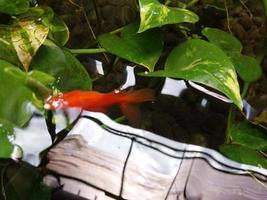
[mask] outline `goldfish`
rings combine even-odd
[[[143,102],[152,101],[154,100],[155,92],[151,89],[138,89],[140,90],[135,90],[124,92],[126,91],[119,91],[121,92],[114,91],[107,93],[102,93],[95,91],[75,90],[63,93],[47,99],[44,106],[45,109],[54,110],[64,109],[77,107],[85,110],[99,112],[106,112],[109,107],[115,105],[119,105],[122,112],[129,122],[131,124],[137,128],[140,124],[140,112],[137,105]]]

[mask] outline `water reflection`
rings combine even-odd
[[[15,146],[12,156],[15,160],[22,156],[22,160],[28,162],[34,166],[38,166],[40,162],[40,158],[39,155],[43,150],[47,148],[52,144],[50,135],[48,131],[46,122],[44,116],[39,114],[35,114],[29,122],[25,128],[14,128],[15,135],[15,139],[11,142],[16,145]],[[54,121],[56,125],[56,133],[57,133],[64,129],[78,117],[82,109],[74,109],[70,109],[66,111],[60,111],[56,112],[54,117]]]
[[[162,89],[161,92],[161,94],[176,96],[177,97],[181,95],[183,91],[187,89],[188,87],[187,88],[186,84],[184,80],[177,80],[169,78],[166,78]]]
[[[46,124],[44,117],[38,116],[34,116],[30,121],[27,127],[22,129],[16,128],[15,129],[15,137],[14,144],[19,145],[23,150],[23,158],[22,160],[27,162],[35,166],[39,165],[39,153],[51,145],[51,140]]]
[[[140,106],[142,115],[142,124],[140,128],[154,132],[161,135],[178,141],[197,144],[216,148],[220,145],[224,138],[225,127],[226,123],[225,116],[228,110],[228,105],[231,101],[223,96],[207,89],[190,81],[178,80],[168,78],[164,79],[164,83],[162,85],[162,79],[153,79],[136,77],[135,72],[136,67],[122,65],[114,71],[110,79],[114,83],[114,78],[119,76],[119,80],[122,80],[120,85],[116,86],[101,82],[94,82],[94,87],[99,86],[104,90],[110,87],[114,89],[125,90],[129,88],[137,86],[138,88],[148,86],[147,82],[142,83],[144,80],[152,83],[152,88],[156,88],[160,91],[156,98],[155,103],[145,103]],[[45,120],[42,115],[35,115],[25,129],[15,129],[16,138],[14,143],[22,147],[24,151],[23,159],[33,165],[39,165],[39,153],[51,145],[51,138],[48,132]],[[56,133],[64,129],[79,116],[81,109],[71,109],[67,111],[59,111],[55,114],[54,119],[56,126]],[[90,59],[90,72],[94,71],[95,76],[105,77],[103,65],[100,61]],[[121,117],[121,113],[116,109],[110,111],[109,116],[114,119]],[[108,78],[100,78],[98,80],[105,80]],[[156,80],[157,86],[152,82]],[[127,123],[125,120],[123,123]]]
[[[201,101],[201,106],[205,108],[207,107],[208,103],[208,99],[207,98],[203,98]]]
[[[166,78],[163,86],[161,92],[161,94],[169,95],[178,97],[181,96],[182,92],[189,88],[190,86],[201,92],[218,99],[227,103],[232,103],[232,100],[222,95],[210,90],[191,81],[187,81],[188,84],[186,84],[186,81],[182,80],[177,80],[170,78]],[[208,101],[207,99],[203,99],[203,103],[202,101],[201,105],[202,103],[204,108]]]
[[[126,78],[125,82],[120,88],[120,90],[123,90],[132,86],[135,86],[136,84],[136,80],[134,70],[135,67],[130,66],[126,66]]]
[[[222,143],[226,125],[226,117],[230,101],[229,99],[222,95],[218,94],[214,91],[190,81],[178,80],[170,78],[154,78],[146,77],[144,78],[136,75],[141,68],[124,65],[123,61],[116,64],[114,68],[110,69],[109,73],[94,82],[94,88],[99,91],[108,92],[117,89],[117,91],[131,89],[132,86],[137,89],[147,87],[155,89],[157,93],[156,98],[154,103],[147,102],[140,105],[141,113],[141,119],[142,123],[140,128],[151,131],[174,140],[202,145],[216,148]],[[113,119],[117,119],[121,117],[120,109],[112,108],[109,111],[108,116]],[[127,120],[121,121],[121,123],[128,124]],[[90,71],[95,71],[95,66],[94,65]],[[214,122],[220,121],[220,124]]]
[[[82,111],[80,108],[71,108],[69,109],[64,111],[60,110],[56,111],[54,117],[55,122],[56,126],[56,133],[57,133],[64,129],[71,123],[75,120],[76,120],[78,116],[79,116]]]
[[[104,75],[104,71],[102,62],[101,62],[97,60],[95,60],[95,73],[99,74],[100,75]]]
[[[233,101],[226,97],[210,90],[191,81],[188,81],[189,85],[196,89],[197,89],[197,90],[209,95],[218,99],[227,103],[232,103]]]

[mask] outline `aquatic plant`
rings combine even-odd
[[[73,48],[68,46],[69,38],[69,28],[61,18],[49,6],[32,4],[27,0],[2,0],[0,4],[0,92],[0,158],[11,158],[14,146],[10,140],[15,127],[22,128],[32,116],[33,112],[32,106],[38,108],[42,114],[47,116],[47,121],[52,122],[51,112],[43,109],[44,100],[50,95],[59,91],[63,92],[76,89],[89,90],[93,88],[95,79],[91,77],[77,56],[84,54],[116,55],[113,64],[119,59],[124,59],[138,66],[141,72],[137,75],[144,77],[167,77],[191,81],[209,87],[222,94],[234,103],[229,110],[224,144],[220,147],[220,151],[229,157],[240,162],[266,167],[267,119],[266,121],[267,103],[262,103],[256,115],[236,120],[235,115],[246,115],[243,98],[258,98],[253,92],[254,83],[258,81],[264,76],[261,65],[267,49],[263,46],[253,53],[246,53],[242,43],[232,31],[234,26],[229,15],[229,6],[226,1],[203,1],[204,7],[210,9],[217,14],[225,16],[227,30],[223,30],[217,26],[209,26],[202,22],[203,15],[197,14],[199,0],[193,0],[186,3],[179,1],[140,0],[136,3],[138,18],[123,26],[109,32],[96,35],[87,17],[84,7],[71,1],[84,15],[93,38],[90,44],[94,48]],[[171,48],[166,48],[168,30],[174,31],[179,41],[171,41]],[[32,182],[37,182],[38,191],[43,194],[48,191],[40,182],[37,175],[31,177]],[[240,0],[239,3],[248,15],[252,15],[248,7]],[[1,168],[2,174],[7,171],[8,162],[4,161]],[[7,187],[7,193],[12,193],[16,187],[11,183]],[[263,1],[265,6],[267,1]],[[252,91],[248,92],[250,87]]]

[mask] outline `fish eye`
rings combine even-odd
[[[51,105],[47,103],[45,104],[44,105],[44,109],[49,110],[51,109]]]
[[[52,102],[52,107],[55,109],[61,108],[63,105],[63,101],[61,100],[57,100]]]

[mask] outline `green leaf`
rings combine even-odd
[[[20,19],[29,19],[34,20],[40,22],[46,27],[49,29],[49,36],[48,34],[49,39],[53,40],[56,44],[63,46],[66,44],[69,38],[69,32],[68,28],[64,22],[64,21],[55,15],[53,10],[49,7],[41,6],[37,6],[39,7],[30,8],[27,12],[20,16]]]
[[[0,61],[0,103],[1,101],[0,108],[0,118],[8,120],[12,122],[16,125],[21,126],[25,124],[30,118],[32,114],[32,110],[30,108],[30,103],[32,100],[32,92],[28,89],[18,80],[14,77],[6,73],[5,73],[4,69],[8,67],[15,67],[15,66],[5,61],[1,60]]]
[[[267,0],[263,0],[265,12],[265,15],[267,15]]]
[[[28,72],[27,76],[36,80],[40,81],[42,84],[47,85],[52,84],[55,80],[55,78],[49,74],[36,70],[31,70],[33,71]]]
[[[60,77],[62,78],[61,84],[58,84],[61,86],[62,90],[67,90],[78,89],[91,90],[92,88],[92,83],[91,79],[89,75],[82,64],[81,64],[79,60],[72,55],[66,48],[63,52],[66,59],[67,67],[63,73]],[[71,81],[70,83],[66,83],[69,81]]]
[[[139,33],[151,28],[158,27],[168,24],[182,23],[185,22],[194,23],[198,21],[199,20],[198,16],[194,13],[190,11],[185,9],[169,7],[162,4],[156,0],[139,0],[140,12],[140,17],[141,21],[140,26],[138,31]]]
[[[5,189],[5,193],[8,198],[8,199],[13,200],[26,200],[22,197],[18,195],[21,195],[19,194],[18,193],[15,188],[15,187],[10,186],[6,188]]]
[[[222,49],[230,58],[233,63],[236,70],[241,79],[247,82],[252,82],[257,80],[261,77],[262,73],[261,67],[257,60],[255,58],[248,56],[241,55],[242,45],[239,40],[230,34],[226,32],[219,29],[213,28],[205,28],[202,30],[202,34],[212,43],[216,45]]]
[[[5,176],[4,183],[5,187],[6,199],[15,200],[48,200],[50,195],[51,191],[41,183],[41,176],[40,171],[36,168],[33,167],[28,164],[24,163],[14,164],[16,163],[9,163],[4,172],[4,178]]]
[[[230,34],[226,32],[219,29],[206,27],[202,30],[202,34],[212,43],[216,45],[222,49],[224,51],[228,53],[237,52],[239,52],[240,53],[242,49],[242,45],[240,41],[237,38]]]
[[[267,107],[265,107],[252,121],[257,124],[266,129],[267,131]]]
[[[164,70],[148,73],[141,73],[146,76],[162,77],[166,77],[179,78],[189,80],[206,85],[215,89],[225,94],[229,98],[241,109],[243,107],[241,98],[239,90],[239,86],[236,75],[234,67],[227,55],[218,47],[206,41],[198,39],[191,39],[181,44],[172,50],[166,61]]]
[[[17,23],[13,24],[13,26],[11,30],[11,40],[14,47],[16,51],[17,55],[25,70],[26,71],[28,71],[28,69],[33,57],[39,48],[45,40],[48,34],[49,29],[42,24],[31,20],[29,21],[18,21]]]
[[[14,20],[12,25],[8,26],[0,26],[0,58],[1,58],[18,66],[23,66],[26,72],[33,57],[46,38],[48,34],[48,28],[38,22],[31,20],[26,20],[22,21]]]
[[[108,34],[104,34],[99,36],[98,40],[102,47],[106,49],[109,52],[117,56],[146,67],[149,71],[153,71],[154,67],[160,56],[163,48],[163,36],[161,31],[156,29],[154,30],[150,30],[140,34],[136,33],[138,26],[135,22],[134,24],[131,24],[125,28],[124,32],[121,37],[116,35]]]
[[[262,154],[257,151],[244,146],[232,144],[225,144],[220,147],[220,151],[224,154],[231,159],[241,163],[253,165],[255,166],[267,168],[267,162],[266,158]]]
[[[260,65],[256,59],[252,57],[239,54],[240,53],[234,53],[230,54],[230,56],[231,59],[237,72],[241,79],[247,82],[251,82],[256,81],[262,76],[262,69]]]
[[[0,59],[2,59],[17,66],[21,66],[21,64],[18,57],[15,49],[12,43],[11,39],[10,26],[6,26],[0,25]]]
[[[57,79],[54,84],[55,87],[63,91],[78,89],[90,90],[92,87],[92,83],[89,75],[83,66],[71,53],[66,50],[62,50],[51,41],[47,40],[39,50],[35,56],[31,65],[31,69],[41,71],[49,74]]]
[[[69,31],[67,26],[59,17],[55,16],[53,20],[49,23],[49,26],[48,26],[50,30],[49,34],[49,38],[54,41],[58,44],[62,46],[64,46],[67,42],[69,39]]]
[[[27,11],[29,7],[29,0],[0,0],[0,12],[12,15],[17,15],[23,13]]]
[[[46,87],[45,84],[52,84],[55,80],[55,78],[48,74],[35,70],[30,71],[32,72],[25,72],[18,68],[14,67],[8,67],[4,69],[4,71],[14,77],[19,82],[23,85],[24,85],[33,92],[35,93],[35,96],[42,100],[52,94],[52,90]]]
[[[41,83],[47,85],[52,84],[55,80],[55,78],[49,74],[36,70],[32,70],[29,72],[25,72],[18,68],[14,67],[7,67],[3,70],[7,73],[8,73],[13,76],[19,81],[23,84],[27,81],[27,78],[30,78],[40,82]]]
[[[266,130],[264,130],[264,129],[249,123],[245,122],[243,122],[236,124],[232,125],[230,130],[232,142],[233,144],[237,144],[245,146],[252,149],[262,151],[266,151],[267,149],[267,137]]]
[[[10,158],[13,151],[13,144],[11,142],[12,138],[14,138],[14,135],[13,124],[6,120],[0,119],[0,154],[0,158]]]
[[[51,195],[52,189],[45,185],[41,182],[41,178],[40,180],[36,181],[34,185],[31,194],[30,192],[30,196],[29,200],[51,200]]]

